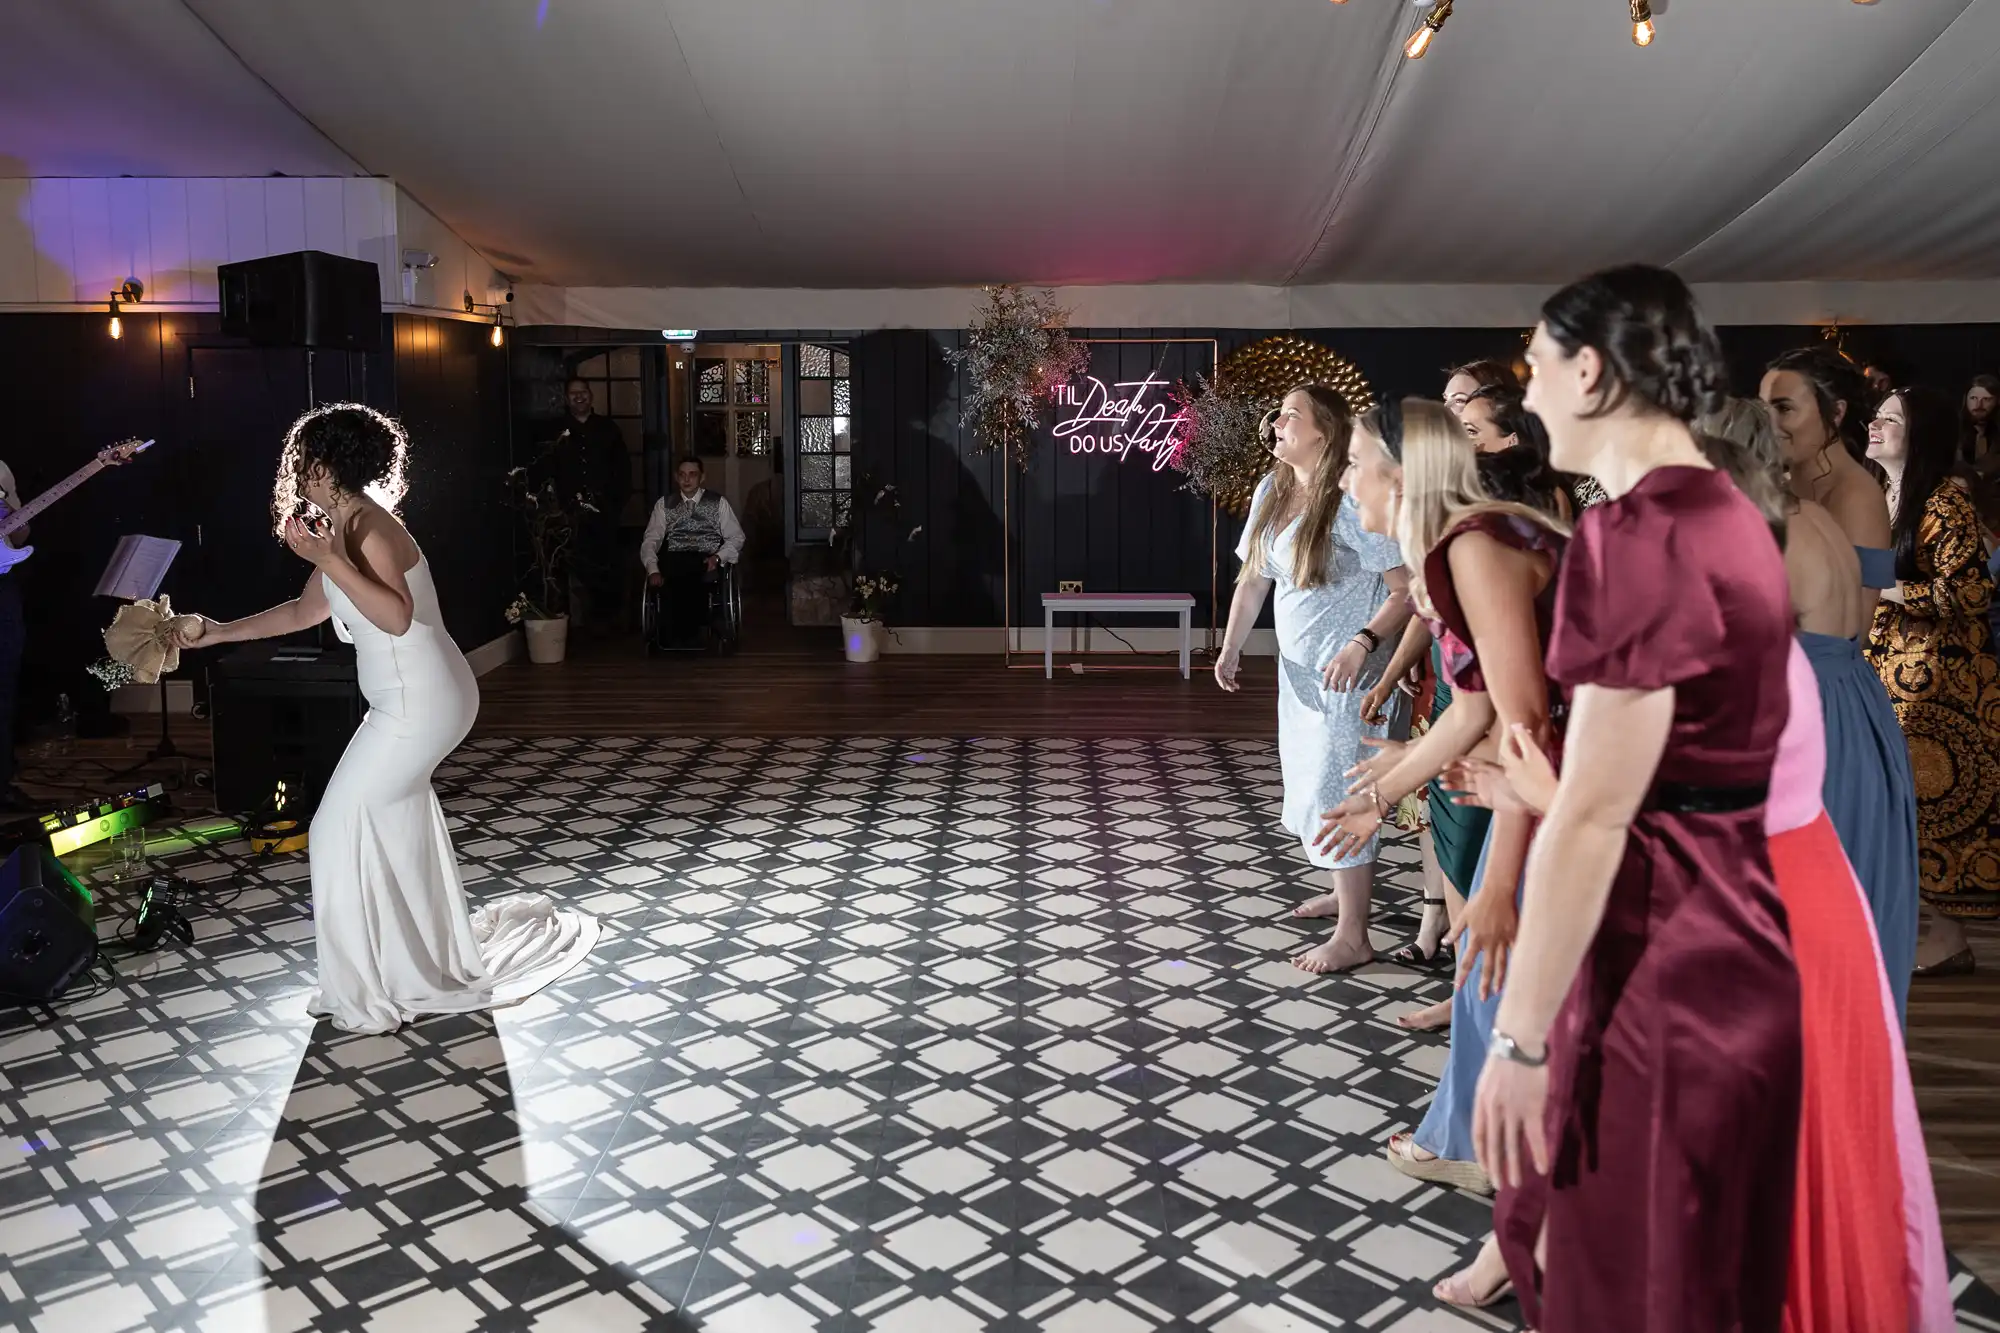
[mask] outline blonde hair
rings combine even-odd
[[[1725,472],[1762,513],[1782,545],[1789,515],[1797,506],[1790,490],[1782,447],[1767,405],[1760,400],[1730,397],[1720,410],[1697,419],[1692,427],[1708,461]]]
[[[1307,383],[1289,391],[1304,394],[1315,426],[1325,438],[1325,446],[1304,498],[1300,531],[1293,545],[1291,580],[1296,587],[1315,588],[1325,581],[1336,515],[1343,496],[1339,483],[1348,463],[1353,421],[1345,399],[1332,387]],[[1249,554],[1237,576],[1239,583],[1268,576],[1271,550],[1281,525],[1278,517],[1291,511],[1300,482],[1291,466],[1281,463],[1271,471],[1265,500],[1252,516],[1247,545]]]
[[[1429,554],[1451,531],[1469,518],[1485,512],[1521,517],[1559,535],[1568,535],[1568,525],[1532,506],[1492,498],[1479,477],[1477,450],[1459,423],[1442,404],[1419,399],[1407,399],[1402,403],[1400,440],[1382,442],[1403,468],[1402,498],[1396,530],[1408,564],[1410,597],[1422,615],[1434,618],[1437,614],[1425,584],[1424,565]]]

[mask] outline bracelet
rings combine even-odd
[[[1489,1059],[1502,1059],[1533,1069],[1545,1067],[1548,1061],[1547,1045],[1539,1056],[1530,1056],[1515,1039],[1495,1029],[1488,1038],[1487,1052]]]
[[[1381,640],[1371,629],[1364,627],[1353,636],[1351,642],[1363,642],[1367,652],[1372,653],[1380,647]]]

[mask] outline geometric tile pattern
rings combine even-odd
[[[1273,747],[1259,742],[479,740],[456,753],[438,778],[474,899],[533,886],[597,914],[604,934],[590,962],[524,1005],[491,1014],[435,1018],[387,1036],[345,1036],[303,1014],[315,963],[303,857],[256,862],[239,843],[199,853],[179,868],[197,880],[195,946],[126,960],[106,992],[45,1016],[0,1013],[0,1321],[44,1333],[151,1328],[216,1330],[864,1330],[1457,1330],[1513,1326],[1436,1307],[1428,1286],[1472,1254],[1489,1221],[1483,1201],[1402,1178],[1380,1156],[1385,1134],[1419,1116],[1445,1056],[1441,1038],[1404,1035],[1387,1018],[1443,994],[1443,979],[1382,966],[1343,978],[1310,978],[1284,960],[1324,928],[1286,919],[1315,876],[1271,818],[1280,800]],[[1413,849],[1392,842],[1378,903],[1379,947],[1406,936],[1415,899]],[[1966,1328],[1990,1329],[1990,1292],[1966,1285]]]

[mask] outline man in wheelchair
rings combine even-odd
[[[700,649],[704,629],[714,630],[710,610],[718,599],[727,607],[730,573],[744,545],[744,532],[724,496],[704,490],[704,466],[697,457],[684,456],[675,467],[676,492],[657,501],[640,545],[640,560],[648,575],[648,599],[656,599],[657,617],[651,620],[657,645],[672,649]]]

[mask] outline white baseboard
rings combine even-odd
[[[110,699],[111,710],[114,714],[127,715],[157,714],[160,710],[160,691],[158,685],[126,685],[112,691]],[[166,683],[167,709],[170,714],[188,714],[192,712],[194,697],[193,682],[185,679],[169,679]]]
[[[482,676],[499,667],[519,659],[525,656],[525,643],[520,630],[510,630],[503,635],[477,647],[465,654],[468,663],[476,676]]]
[[[1006,643],[1006,632],[999,627],[891,626],[884,638],[884,654],[937,655],[1000,655]],[[1076,629],[1074,636],[1067,626],[1057,626],[1053,643],[1058,657],[1073,651],[1171,653],[1178,651],[1180,639],[1178,627],[1121,627],[1114,638],[1111,632],[1097,627]],[[1261,629],[1253,631],[1244,649],[1246,656],[1273,656],[1276,652],[1275,631]],[[1043,650],[1043,628],[1039,626],[1018,628],[1015,634],[1016,651],[1040,654]],[[1192,644],[1197,652],[1203,649],[1208,635],[1205,627],[1195,627]]]

